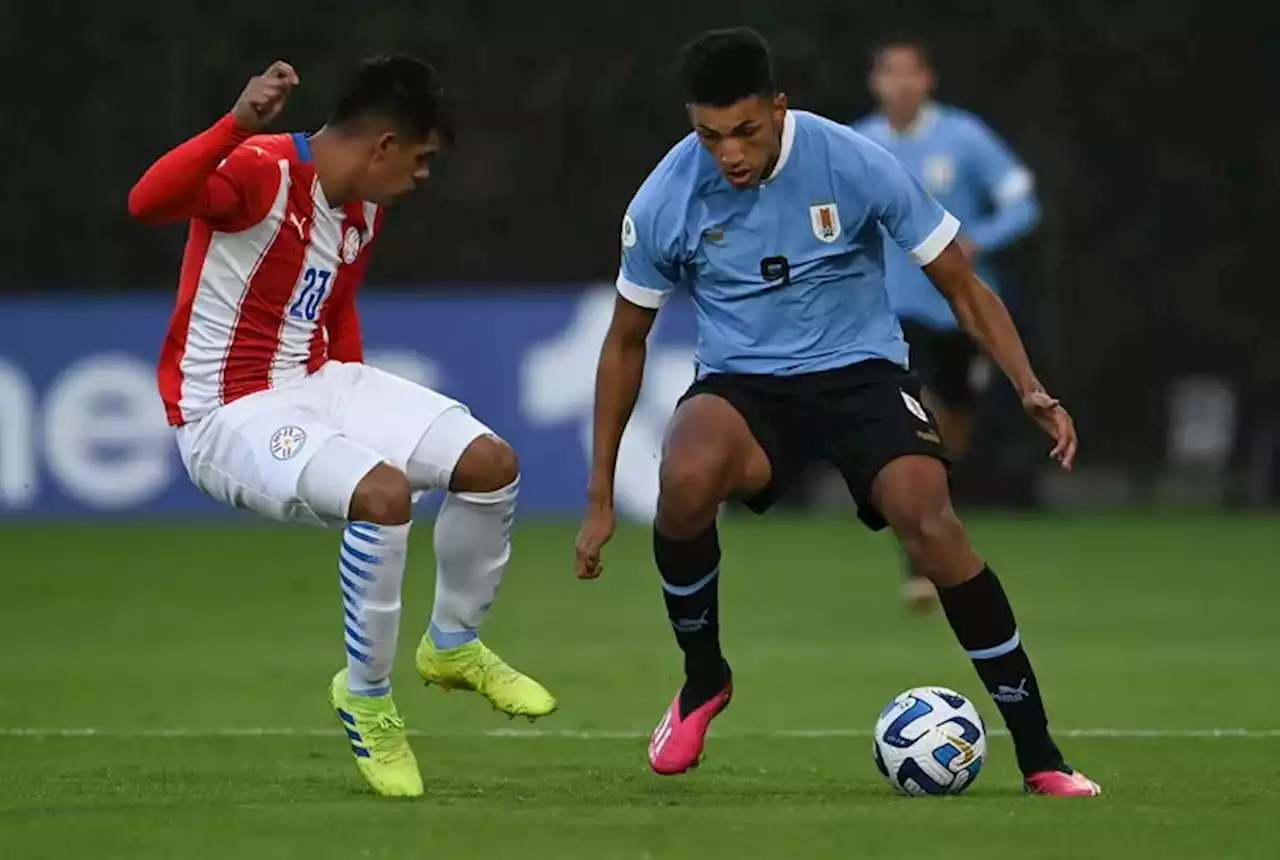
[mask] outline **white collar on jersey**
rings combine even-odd
[[[937,106],[931,102],[926,102],[922,107],[915,118],[906,128],[901,131],[895,130],[886,117],[885,123],[891,137],[898,138],[918,138],[922,136],[933,127],[937,120],[939,113]]]
[[[790,157],[793,147],[796,130],[796,122],[793,114],[789,109],[785,116],[780,151],[776,164],[770,174],[762,182],[769,182],[776,178]]]

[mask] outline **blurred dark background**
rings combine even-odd
[[[422,4],[388,0],[371,6],[315,0],[304,7],[242,2],[83,5],[53,1],[9,11],[0,42],[9,67],[0,218],[0,292],[172,291],[184,232],[147,230],[128,220],[124,200],[133,181],[160,152],[208,125],[232,104],[245,80],[278,57],[291,61],[302,75],[281,127],[309,129],[321,125],[337,83],[362,56],[391,48],[420,53],[441,67],[458,109],[459,140],[422,195],[394,211],[375,259],[371,289],[416,291],[476,287],[527,290],[610,281],[616,271],[619,216],[638,183],[687,128],[673,69],[678,45],[704,27],[749,23],[772,40],[781,80],[794,105],[849,121],[868,111],[867,48],[881,34],[909,32],[929,42],[940,77],[939,99],[980,114],[1035,171],[1045,216],[1038,232],[1008,256],[1014,309],[1043,375],[1075,413],[1083,437],[1081,478],[1064,494],[1099,500],[1126,494],[1105,477],[1120,468],[1129,479],[1182,474],[1170,464],[1172,386],[1189,376],[1231,395],[1228,450],[1184,457],[1188,487],[1205,478],[1216,500],[1249,504],[1275,499],[1279,442],[1280,340],[1270,333],[1280,314],[1280,288],[1272,274],[1280,164],[1274,96],[1263,87],[1280,79],[1275,10],[1236,14],[1225,4],[972,2],[740,2],[730,7],[657,0],[643,4]],[[990,428],[969,464],[969,496],[1019,502],[1034,494],[1046,446],[1020,419],[1006,389],[992,393]]]

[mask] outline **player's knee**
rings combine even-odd
[[[377,466],[366,475],[357,486],[352,498],[349,514],[349,520],[375,523],[385,525],[396,525],[409,522],[412,516],[412,493],[408,477],[400,470],[385,463]]]
[[[669,459],[664,461],[659,472],[660,486],[656,525],[665,535],[674,539],[688,538],[700,533],[714,518],[722,498],[723,466],[712,459],[681,458],[677,460]]]
[[[969,551],[967,538],[962,524],[949,504],[918,507],[912,510],[906,517],[895,524],[895,529],[909,558],[915,566],[935,579],[950,579],[953,571],[964,571],[968,569],[967,564]]]
[[[454,469],[449,486],[450,492],[490,493],[503,489],[515,483],[519,476],[519,462],[516,452],[506,441],[494,435],[487,434],[478,437],[468,445]]]

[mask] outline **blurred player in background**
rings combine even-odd
[[[935,80],[926,50],[919,41],[905,39],[884,41],[873,53],[869,84],[880,110],[854,124],[853,128],[890,151],[964,227],[956,242],[970,258],[982,279],[999,293],[997,274],[991,255],[1032,231],[1039,218],[1033,175],[987,125],[970,113],[931,101]],[[971,445],[977,403],[991,375],[990,363],[960,325],[947,301],[911,257],[885,233],[885,275],[892,308],[899,318],[910,349],[911,366],[924,378],[924,400],[937,417],[943,440],[954,457],[964,457]],[[931,580],[908,563],[903,592],[908,604],[925,611],[937,603],[937,592]]]
[[[890,526],[914,565],[937,584],[947,618],[1010,729],[1027,791],[1060,797],[1098,794],[1098,786],[1068,766],[1051,736],[1038,685],[1000,580],[973,548],[950,503],[945,450],[932,417],[919,402],[920,382],[906,367],[907,347],[887,297],[881,228],[926,271],[962,322],[1011,379],[1031,417],[1055,440],[1051,455],[1069,469],[1077,446],[1072,419],[1039,383],[1006,309],[977,275],[956,240],[962,226],[891,155],[847,127],[789,106],[776,87],[768,46],[750,29],[708,32],[684,48],[683,64],[693,133],[674,146],[638,189],[623,219],[618,296],[597,372],[592,468],[587,509],[576,547],[578,577],[599,576],[601,549],[614,532],[613,479],[620,440],[641,386],[648,335],[658,310],[676,288],[689,289],[699,318],[697,378],[677,407],[665,439],[653,544],[670,622],[685,657],[685,681],[652,735],[648,760],[658,774],[682,773],[698,764],[710,723],[729,703],[734,685],[719,639],[717,510],[725,499],[736,498],[762,513],[798,471],[814,460],[827,460],[842,473],[858,505],[860,517],[872,530]],[[784,571],[802,596],[807,572],[801,548],[796,569]],[[831,665],[832,684],[843,683],[844,666]]]
[[[452,136],[433,67],[410,57],[382,57],[367,61],[342,92],[327,124],[315,134],[259,134],[280,112],[299,76],[281,61],[250,82],[231,111],[207,130],[166,154],[147,170],[129,195],[130,212],[148,224],[190,220],[176,306],[159,365],[158,386],[186,468],[195,485],[216,500],[281,521],[344,526],[338,562],[348,664],[331,680],[330,697],[362,775],[380,795],[421,796],[424,785],[390,691],[413,497],[428,488],[448,491],[435,524],[436,592],[432,618],[417,650],[416,667],[424,683],[476,691],[505,713],[535,718],[553,712],[556,702],[541,685],[511,668],[476,638],[508,563],[518,484],[517,455],[463,405],[443,395],[365,365],[355,301],[386,206],[427,179],[432,157]],[[248,601],[254,584],[238,583]]]

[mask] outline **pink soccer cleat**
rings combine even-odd
[[[1052,770],[1029,774],[1024,777],[1024,787],[1027,793],[1037,795],[1061,797],[1085,797],[1101,795],[1102,791],[1099,785],[1082,774],[1074,771],[1062,771]]]
[[[685,717],[680,717],[680,696],[679,691],[654,731],[649,746],[649,762],[654,772],[661,775],[673,775],[683,773],[697,766],[700,761],[706,735],[712,720],[729,705],[732,693],[732,683]]]

